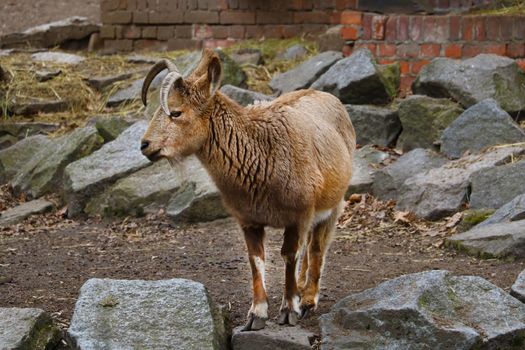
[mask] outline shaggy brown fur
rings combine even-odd
[[[317,306],[322,265],[342,206],[342,200],[351,178],[352,160],[355,149],[355,133],[347,112],[339,100],[330,94],[311,90],[303,90],[286,94],[271,102],[243,107],[216,90],[220,82],[220,61],[212,50],[205,50],[199,66],[187,80],[180,79],[175,83],[168,102],[173,116],[168,116],[158,108],[143,139],[143,153],[153,160],[164,157],[178,160],[195,153],[213,179],[220,191],[226,208],[237,219],[245,234],[253,280],[253,302],[245,329],[261,329],[267,316],[267,298],[264,281],[264,226],[285,227],[282,254],[286,264],[285,288],[279,323],[295,324],[298,318]],[[296,280],[296,265],[303,247],[305,249],[298,286]]]

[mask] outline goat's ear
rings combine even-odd
[[[213,96],[217,90],[220,86],[222,75],[222,70],[220,60],[218,56],[214,55],[211,59],[208,65],[207,74],[208,81],[210,89],[210,96]]]

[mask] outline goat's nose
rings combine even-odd
[[[141,143],[141,151],[144,151],[147,147],[148,149],[149,143],[150,145],[149,141],[143,140]]]

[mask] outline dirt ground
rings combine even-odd
[[[58,210],[52,213],[30,218],[23,223],[0,230],[0,307],[40,307],[51,313],[63,329],[67,328],[80,287],[88,278],[145,279],[187,278],[205,283],[214,300],[228,308],[234,326],[242,324],[250,303],[250,276],[243,237],[237,226],[230,218],[209,223],[176,225],[161,216],[106,221],[93,219],[77,221],[65,219],[62,211]],[[447,269],[458,274],[482,276],[508,291],[517,276],[524,268],[524,261],[479,260],[443,246],[443,237],[451,232],[446,226],[451,220],[434,223],[406,220],[407,216],[393,210],[392,206],[369,199],[356,204],[349,205],[337,231],[337,236],[328,255],[319,310],[314,317],[302,321],[302,325],[318,334],[317,316],[328,311],[335,301],[349,294],[373,287],[384,281],[404,274],[433,269]],[[277,317],[283,286],[283,264],[279,253],[283,235],[280,230],[270,229],[267,233],[267,279],[271,317]]]
[[[39,25],[73,16],[84,16],[95,22],[100,22],[100,0],[2,0],[0,3],[0,35],[22,31],[33,26]]]

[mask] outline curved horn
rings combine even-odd
[[[163,59],[154,64],[154,65],[148,73],[143,83],[141,98],[142,96],[142,101],[145,106],[147,105],[147,93],[151,83],[156,76],[163,70],[167,68],[169,72],[178,72],[178,70],[174,63],[166,59]]]
[[[170,115],[170,113],[168,105],[168,99],[169,93],[171,89],[174,84],[178,79],[182,78],[179,72],[175,71],[171,71],[173,72],[168,73],[164,79],[161,86],[160,91],[160,104],[162,109],[166,115]]]

